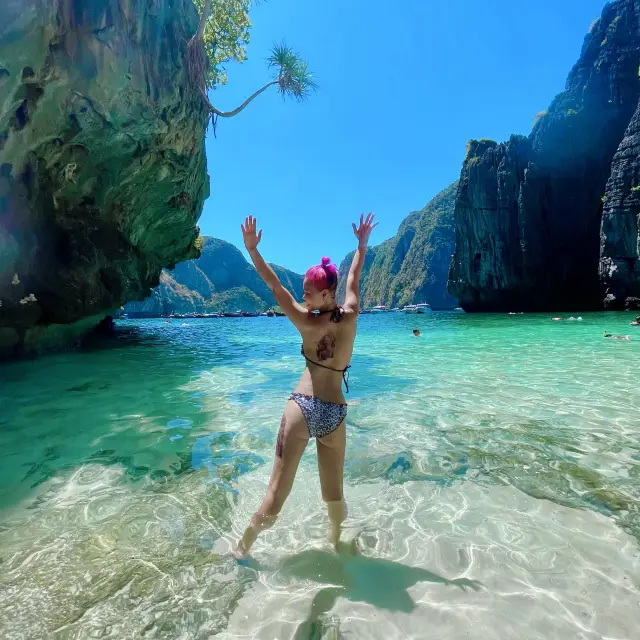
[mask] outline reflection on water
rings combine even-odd
[[[586,314],[582,323],[554,323],[546,316],[472,316],[438,313],[428,316],[363,316],[353,361],[346,488],[351,513],[346,536],[358,553],[330,554],[323,549],[326,521],[319,495],[314,448],[303,457],[296,486],[277,526],[258,541],[254,566],[237,566],[225,553],[261,499],[269,473],[282,405],[302,370],[297,333],[281,318],[160,322],[123,323],[129,332],[80,352],[7,365],[0,369],[0,636],[5,637],[207,638],[214,634],[224,637],[420,637],[427,623],[435,637],[533,637],[632,637],[640,594],[640,467],[637,368],[640,343],[602,340],[602,329],[629,334],[628,314]],[[410,334],[420,324],[420,341]]]

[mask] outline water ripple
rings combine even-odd
[[[0,636],[8,638],[196,638],[423,637],[425,628],[437,638],[633,638],[640,596],[640,470],[637,368],[640,339],[624,342],[602,340],[602,329],[629,334],[627,314],[584,314],[582,323],[555,323],[546,316],[393,315],[362,318],[353,363],[345,479],[350,512],[343,553],[332,554],[324,543],[327,523],[321,500],[313,446],[303,456],[294,490],[277,525],[259,539],[254,563],[239,567],[227,554],[264,494],[283,405],[301,370],[298,336],[282,318],[140,323],[138,330],[92,350],[5,366],[0,372]],[[423,334],[418,341],[410,333],[415,324]]]

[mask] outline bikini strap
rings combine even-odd
[[[308,358],[304,352],[304,346],[302,343],[301,348],[301,354],[305,359],[306,361],[315,365],[322,368],[336,372],[342,373],[343,380],[346,389],[346,393],[349,393],[349,369],[352,367],[349,365],[344,369],[340,370],[319,363],[312,360]]]
[[[330,313],[332,314],[330,320],[334,323],[339,323],[343,319],[345,312],[343,306],[337,306],[336,308],[318,312],[314,315],[321,316]]]

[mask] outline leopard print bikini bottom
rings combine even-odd
[[[299,406],[304,417],[307,423],[310,437],[320,438],[328,435],[337,429],[345,419],[347,414],[347,404],[332,403],[324,401],[314,396],[298,393],[292,393],[289,398],[295,402]]]

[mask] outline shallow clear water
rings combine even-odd
[[[238,566],[227,553],[261,499],[268,478],[281,410],[302,369],[298,336],[283,318],[121,322],[139,332],[89,350],[0,367],[0,637],[5,638],[422,638],[528,638],[635,638],[640,617],[640,328],[629,327],[630,314],[583,314],[583,322],[552,322],[549,315],[481,316],[437,312],[430,316],[362,316],[351,375],[346,487],[350,512],[342,554],[332,555],[325,541],[327,521],[321,501],[313,445],[304,456],[293,492],[276,527],[258,539],[250,566]],[[636,338],[629,342],[602,339],[603,329]],[[414,325],[423,331],[420,340],[410,334]]]

